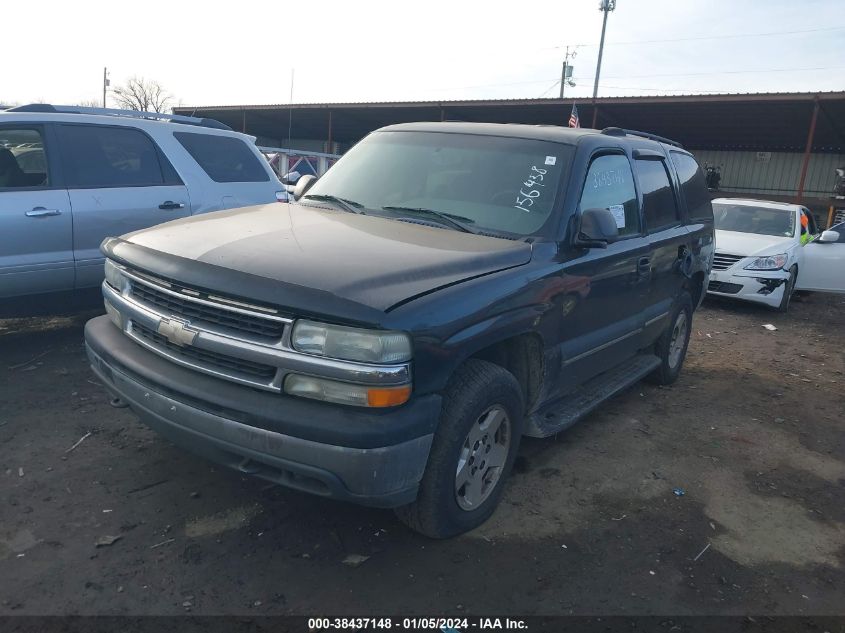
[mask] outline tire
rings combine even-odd
[[[785,286],[783,296],[780,303],[777,307],[776,310],[781,313],[787,313],[791,299],[794,293],[794,290],[797,278],[797,266],[793,265],[789,271],[790,275]]]
[[[693,310],[690,295],[684,291],[679,298],[670,316],[669,324],[655,344],[654,353],[660,359],[661,363],[647,378],[649,382],[659,385],[670,385],[676,381],[680,373],[687,350],[691,331]]]
[[[484,523],[491,515],[500,501],[506,480],[516,457],[523,427],[523,399],[521,389],[515,377],[504,368],[486,361],[470,359],[458,369],[446,388],[441,416],[416,501],[395,510],[397,517],[410,528],[428,537],[442,539],[466,532]],[[466,483],[458,488],[459,467]],[[491,467],[486,460],[501,461],[502,466]],[[494,432],[484,429],[485,424],[498,430]]]

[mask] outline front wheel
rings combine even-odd
[[[432,538],[447,538],[470,530],[484,523],[494,511],[502,495],[505,481],[515,460],[522,433],[523,403],[521,389],[514,376],[502,367],[477,359],[470,359],[456,371],[445,392],[442,413],[416,502],[396,510],[397,517],[414,530]]]
[[[647,377],[650,382],[660,385],[668,385],[674,383],[679,376],[688,346],[691,331],[693,310],[690,295],[684,291],[679,298],[674,309],[671,313],[668,327],[663,332],[655,345],[654,353],[660,359],[661,363],[653,373]]]

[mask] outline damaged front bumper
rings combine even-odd
[[[726,297],[760,303],[772,307],[778,307],[781,302],[789,276],[789,272],[781,269],[773,271],[755,271],[742,269],[735,271],[730,269],[723,271],[711,271],[707,291],[711,295]]]
[[[426,465],[441,404],[440,395],[419,396],[400,408],[373,412],[292,398],[232,384],[179,367],[140,347],[118,330],[106,316],[90,320],[85,328],[86,350],[93,371],[115,397],[127,404],[144,423],[181,447],[229,468],[309,493],[376,507],[397,507],[414,501]]]

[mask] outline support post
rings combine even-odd
[[[591,126],[593,129],[597,129],[596,128],[597,121],[598,107],[594,99],[593,104],[593,114]]]
[[[326,153],[334,153],[332,149],[333,138],[332,132],[333,134],[332,125],[333,123],[332,118],[332,112],[330,109],[328,112],[328,123],[327,146]]]
[[[807,140],[799,181],[796,199],[797,205],[802,203],[805,183],[817,122],[820,105],[818,96],[816,96],[809,130]]]

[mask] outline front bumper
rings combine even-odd
[[[771,271],[750,271],[742,269],[738,270],[729,269],[722,271],[711,271],[707,294],[755,302],[776,308],[780,305],[789,275],[788,271],[781,270]]]
[[[179,367],[141,348],[118,330],[107,317],[97,317],[85,325],[86,349],[93,371],[114,395],[127,403],[143,422],[181,447],[235,470],[307,492],[376,507],[397,507],[414,501],[427,461],[441,402],[439,395],[421,396],[394,410],[371,412],[307,401],[234,385]]]

